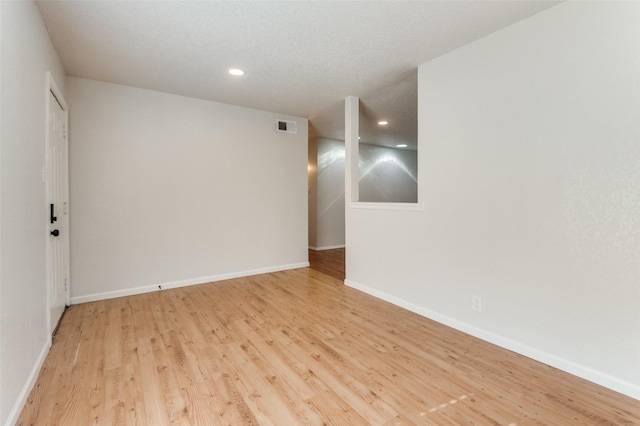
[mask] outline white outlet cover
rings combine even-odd
[[[472,307],[471,305],[472,310],[479,312],[481,312],[482,308],[482,300],[480,296],[474,296],[476,295],[472,296]]]

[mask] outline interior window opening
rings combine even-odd
[[[417,203],[418,162],[417,157],[417,71],[413,71],[395,82],[365,95],[359,99],[358,112],[358,197],[357,201],[375,203]]]

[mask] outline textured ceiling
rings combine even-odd
[[[558,2],[531,1],[230,1],[38,1],[37,5],[66,70],[70,75],[310,118],[313,133],[319,136],[344,138],[343,100],[350,95],[362,97],[362,117],[375,121],[379,116],[390,121],[385,131],[363,123],[362,136],[371,143],[395,143],[405,141],[415,146],[417,89],[416,70],[418,65],[551,6]],[[242,78],[230,76],[226,70],[237,66],[247,72]]]

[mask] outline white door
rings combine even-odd
[[[49,315],[49,330],[51,334],[56,328],[68,302],[69,287],[69,247],[68,204],[68,150],[67,111],[66,105],[54,83],[50,79],[50,90],[48,94],[48,124],[46,178],[48,237]]]

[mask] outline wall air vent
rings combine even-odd
[[[294,121],[289,121],[280,119],[276,119],[276,130],[280,132],[283,132],[295,134],[297,133],[297,123]]]

